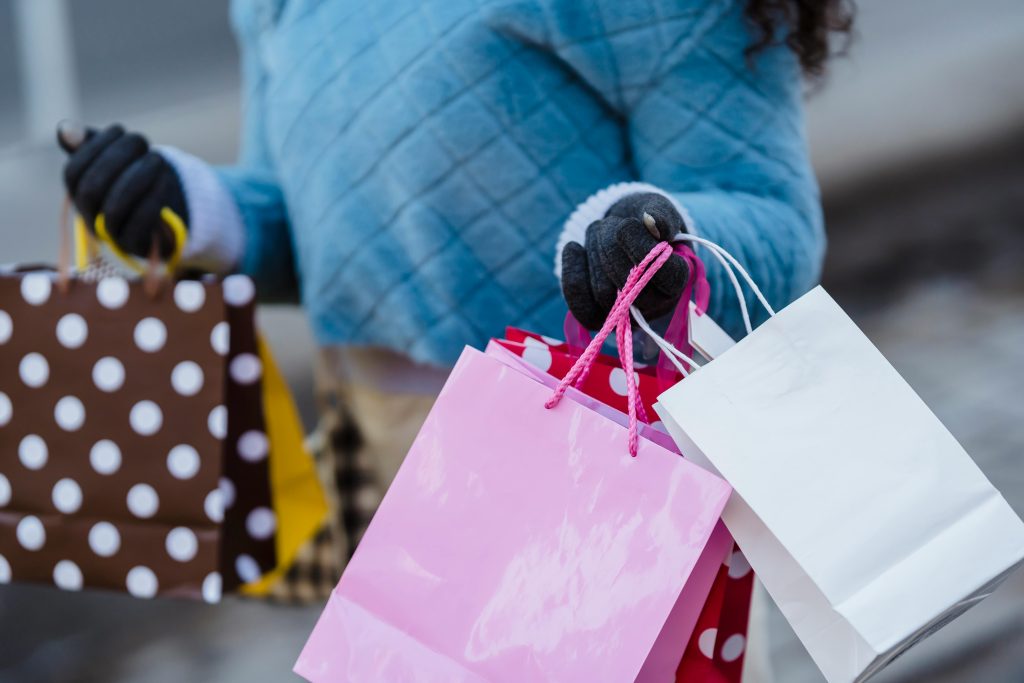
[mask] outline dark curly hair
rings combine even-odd
[[[854,8],[850,0],[749,0],[745,12],[747,18],[755,30],[755,40],[747,51],[750,56],[781,39],[797,57],[805,75],[813,80],[824,75],[826,62],[832,55],[845,49],[851,33],[854,16]],[[839,50],[834,50],[830,39],[833,33],[841,34],[844,40]]]

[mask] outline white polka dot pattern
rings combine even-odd
[[[128,591],[131,595],[138,598],[147,599],[155,597],[158,591],[158,580],[154,572],[146,566],[136,566],[127,573],[125,584]]]
[[[171,375],[171,383],[176,392],[183,396],[193,396],[199,392],[202,388],[204,379],[202,371],[198,364],[192,361],[184,361],[175,366]]]
[[[225,406],[221,405],[214,408],[210,413],[208,417],[208,427],[210,434],[220,441],[225,438],[227,434],[227,411]]]
[[[257,539],[266,539],[272,536],[276,527],[276,519],[274,513],[270,509],[263,507],[252,509],[246,520],[246,527],[250,536]]]
[[[134,340],[137,346],[142,350],[150,353],[154,353],[161,350],[166,343],[167,333],[165,325],[158,319],[151,316],[140,321],[136,326],[134,332]]]
[[[199,469],[200,465],[200,456],[194,447],[186,444],[181,444],[176,446],[169,452],[167,460],[167,466],[168,470],[176,479],[185,480],[190,479],[195,476]]]
[[[250,430],[241,435],[238,441],[238,451],[240,456],[245,460],[249,462],[257,462],[267,457],[269,450],[269,441],[264,433],[256,430]]]
[[[223,492],[219,489],[215,489],[208,493],[204,501],[204,509],[209,519],[218,524],[223,522],[225,509]]]
[[[174,301],[178,308],[187,313],[193,313],[201,309],[205,302],[205,290],[200,282],[192,281],[181,281],[175,286],[174,293]]]
[[[166,538],[165,545],[168,555],[175,560],[179,562],[189,562],[195,557],[198,550],[198,540],[194,532],[190,529],[186,527],[176,527],[169,532]]]
[[[11,338],[13,331],[13,321],[10,315],[5,310],[0,310],[0,345],[5,345]]]
[[[109,440],[101,440],[94,444],[90,451],[90,463],[93,469],[98,473],[104,475],[111,475],[119,470],[121,463],[121,452],[117,444]]]
[[[49,275],[41,273],[31,273],[24,276],[21,282],[21,293],[25,301],[32,306],[39,306],[45,303],[50,297],[52,286],[52,282]]]
[[[61,560],[55,566],[53,572],[53,580],[55,585],[62,590],[71,591],[78,591],[82,589],[83,585],[83,576],[81,571],[77,564],[70,560]]]
[[[0,508],[6,507],[10,502],[12,495],[12,491],[10,483],[8,479],[4,474],[0,473]]]
[[[19,522],[16,528],[16,537],[20,545],[25,549],[31,551],[38,551],[45,545],[46,537],[45,529],[38,517],[29,515],[22,518]]]
[[[7,394],[3,392],[0,392],[0,427],[6,426],[11,420],[13,413],[13,406]]]
[[[612,390],[617,394],[621,396],[628,396],[627,379],[625,371],[620,368],[614,368],[609,375],[609,382]],[[634,373],[635,380],[639,383],[639,373]]]
[[[154,488],[148,484],[142,483],[138,483],[130,488],[127,495],[126,502],[129,511],[136,517],[143,519],[149,519],[155,515],[159,507],[159,498]]]
[[[236,494],[235,488],[233,483],[231,480],[222,477],[219,481],[219,490],[221,494],[221,500],[223,509],[229,509],[234,505]]]
[[[232,380],[239,384],[247,385],[252,384],[261,378],[262,366],[259,359],[256,355],[249,353],[238,354],[231,362],[230,367],[230,373]]]
[[[70,313],[63,316],[58,322],[56,328],[56,335],[60,344],[66,348],[71,349],[78,349],[84,344],[88,336],[88,325],[83,317],[74,313]]]
[[[119,551],[121,542],[120,534],[115,526],[109,522],[101,521],[93,525],[89,532],[88,539],[89,545],[93,552],[102,557],[111,557]]]
[[[0,584],[9,584],[12,578],[12,573],[10,565],[4,556],[0,554]]]
[[[83,404],[77,397],[71,396],[67,396],[60,399],[56,404],[54,414],[57,424],[66,431],[72,432],[80,429],[85,419],[85,409]]]
[[[701,653],[709,659],[713,659],[717,636],[717,628],[709,628],[700,634],[698,641],[698,646]]]
[[[255,294],[255,288],[252,280],[246,276],[237,274],[226,277],[223,282],[223,292],[225,302],[229,305],[237,307],[247,305],[253,301]]]
[[[259,566],[255,559],[249,555],[244,554],[237,557],[235,565],[237,575],[243,583],[249,583],[260,579],[260,571]]]
[[[220,573],[216,572],[211,572],[203,581],[201,590],[204,601],[211,604],[215,604],[221,601],[222,587],[222,579]]]
[[[78,511],[81,506],[83,498],[83,494],[81,489],[77,482],[70,478],[63,478],[54,485],[52,492],[52,501],[56,509],[65,514],[72,514]]]
[[[39,388],[46,384],[49,377],[49,366],[45,358],[41,354],[33,352],[26,355],[22,358],[19,367],[19,374],[23,382],[28,386],[34,388]]]
[[[746,642],[744,635],[740,634],[735,634],[727,638],[721,649],[721,656],[724,661],[729,662],[735,661],[744,653]]]
[[[553,362],[552,354],[549,346],[538,340],[531,338],[527,338],[525,342],[525,346],[522,358],[542,371],[547,371],[551,366]]]
[[[129,416],[129,421],[132,428],[136,433],[145,436],[151,436],[160,430],[163,419],[161,409],[153,402],[146,399],[135,404],[131,410]]]
[[[120,308],[128,301],[129,295],[129,287],[127,282],[121,277],[110,277],[102,280],[97,284],[96,292],[97,298],[102,306],[113,311]]]
[[[125,370],[123,364],[115,358],[111,357],[105,357],[97,361],[93,368],[92,376],[96,387],[105,392],[113,392],[119,390],[123,385],[125,378]]]
[[[38,470],[45,466],[48,460],[48,448],[44,440],[39,435],[31,434],[24,437],[19,444],[18,451],[20,461],[27,468],[31,470]]]
[[[215,352],[222,356],[228,354],[229,350],[229,345],[230,329],[229,324],[225,321],[217,324],[213,329],[210,336],[210,343]]]

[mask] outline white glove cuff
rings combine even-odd
[[[243,257],[245,245],[245,231],[241,215],[233,197],[210,165],[199,158],[173,147],[162,146],[153,148],[169,162],[178,175],[183,188],[189,215],[185,217],[188,227],[188,239],[182,257],[182,266],[196,268],[208,272],[222,274],[230,272],[236,268]]]
[[[609,186],[597,192],[577,206],[566,222],[556,244],[554,270],[557,278],[561,281],[562,251],[569,242],[585,243],[586,230],[593,222],[604,218],[610,208],[619,200],[629,195],[639,193],[655,193],[663,195],[671,202],[683,219],[687,232],[694,235],[698,234],[693,220],[688,212],[675,198],[672,194],[656,186],[641,182],[621,182]]]

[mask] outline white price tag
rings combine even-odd
[[[735,340],[728,334],[706,313],[702,315],[697,314],[695,304],[691,301],[689,305],[689,344],[709,362],[736,344]]]

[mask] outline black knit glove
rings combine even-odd
[[[685,230],[685,222],[667,197],[654,193],[637,193],[625,197],[614,204],[603,219],[594,222],[587,228],[585,245],[569,242],[562,252],[562,290],[570,311],[588,329],[595,330],[601,328],[615,301],[617,292],[624,284],[631,269],[645,258],[659,241],[667,241]],[[672,311],[678,302],[689,276],[689,267],[681,257],[673,254],[657,273],[634,303],[646,318],[655,319]]]
[[[188,217],[186,201],[180,180],[172,167],[159,153],[152,151],[146,138],[136,133],[126,133],[122,126],[116,124],[99,131],[63,123],[58,129],[57,142],[69,155],[63,171],[66,188],[77,209],[91,229],[95,229],[96,216],[103,213],[108,236],[125,252],[142,257],[150,256],[153,240],[157,237],[161,257],[167,259],[174,251],[174,236],[160,217],[161,209],[167,206],[187,222]]]

